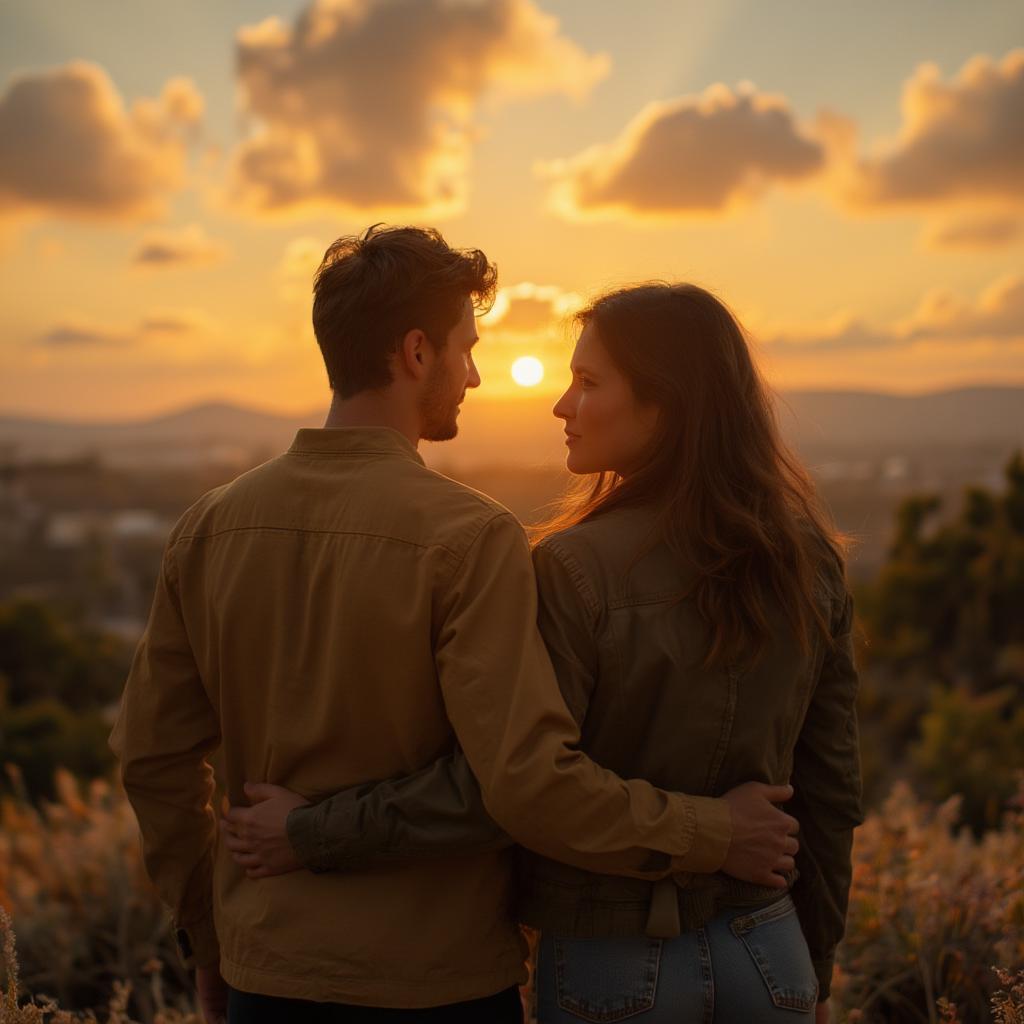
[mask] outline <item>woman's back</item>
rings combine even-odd
[[[805,652],[796,641],[782,608],[769,608],[770,643],[755,664],[731,663],[704,668],[709,632],[692,599],[681,598],[693,584],[693,573],[661,543],[642,554],[657,523],[649,507],[633,507],[602,514],[547,539],[534,551],[541,605],[539,620],[566,698],[582,728],[582,747],[599,763],[624,777],[641,777],[662,788],[715,797],[744,781],[788,782],[793,751],[806,708],[826,654],[824,638],[815,638]],[[823,586],[820,609],[827,618],[845,593],[837,569],[826,592]],[[567,619],[576,627],[569,633]]]
[[[704,667],[710,629],[687,594],[694,573],[662,543],[652,543],[658,520],[650,507],[638,506],[604,512],[546,538],[534,549],[540,602],[539,622],[567,703],[581,725],[581,747],[592,759],[624,777],[645,778],[659,787],[714,797],[747,780],[794,785],[795,795],[785,808],[801,822],[797,870],[786,877],[824,998],[835,948],[843,931],[853,829],[861,820],[856,720],[853,711],[857,685],[850,644],[851,606],[839,563],[822,543],[818,588],[819,609],[832,636],[813,635],[803,649],[783,608],[768,606],[769,639],[759,659],[727,659],[712,668]],[[671,875],[660,884],[593,874],[523,851],[520,855],[520,913],[525,921],[556,937],[673,936],[712,926],[723,906],[759,908],[779,899],[778,890],[739,881],[720,872]]]

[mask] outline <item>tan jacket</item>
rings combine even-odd
[[[290,451],[205,496],[183,516],[170,536],[147,630],[137,651],[111,741],[142,830],[147,867],[197,964],[219,963],[227,983],[243,990],[277,996],[403,1007],[429,1006],[486,996],[525,979],[522,942],[511,913],[512,853],[507,847],[332,875],[300,872],[250,881],[218,844],[209,754],[222,746],[227,796],[241,804],[245,780],[284,785],[315,800],[362,781],[412,774],[461,744],[492,816],[520,843],[581,868],[645,878],[663,877],[669,870],[714,871],[723,861],[730,841],[729,812],[723,801],[665,793],[640,780],[623,782],[578,751],[579,729],[564,703],[536,625],[536,592],[528,545],[516,519],[492,500],[427,469],[407,439],[387,428],[300,430]]]

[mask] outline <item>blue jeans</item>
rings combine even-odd
[[[580,939],[564,938],[544,933],[539,946],[536,980],[537,1024],[578,1024],[583,1021],[604,1023],[629,1020],[633,1024],[755,1024],[806,1019],[813,1015],[818,983],[790,895],[759,908],[726,908],[701,928],[668,940],[643,937]]]

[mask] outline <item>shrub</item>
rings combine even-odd
[[[1018,807],[1006,813],[1000,828],[975,839],[968,829],[957,828],[960,799],[955,797],[938,806],[916,800],[906,784],[897,784],[879,813],[871,815],[855,835],[853,879],[845,940],[840,946],[834,991],[837,1005],[860,1024],[896,1024],[937,1020],[937,1001],[944,997],[967,1024],[991,1020],[992,1002],[1000,981],[992,966],[1018,971],[1024,966],[1024,815]]]

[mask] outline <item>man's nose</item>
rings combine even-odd
[[[469,373],[466,383],[466,388],[478,388],[481,384],[481,378],[474,361],[471,358]]]

